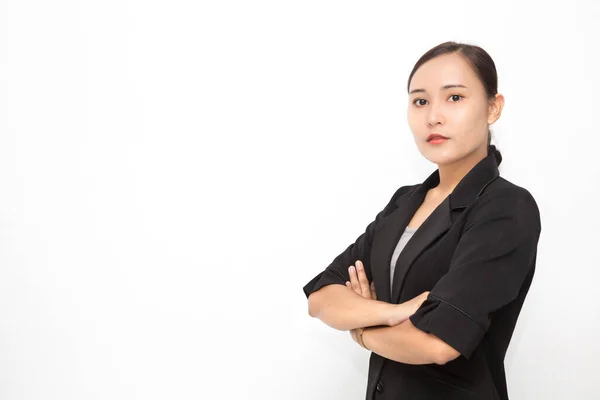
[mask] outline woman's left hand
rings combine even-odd
[[[360,260],[357,260],[356,265],[349,267],[350,282],[346,282],[346,286],[350,288],[358,294],[365,298],[377,300],[374,283],[369,284],[368,279],[364,270],[364,266]],[[350,335],[355,342],[362,346],[359,336],[362,335],[365,328],[357,328],[350,330]]]

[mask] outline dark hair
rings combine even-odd
[[[422,64],[440,55],[451,53],[458,53],[468,62],[484,86],[487,96],[489,100],[493,99],[497,93],[498,78],[495,64],[490,55],[479,46],[451,41],[447,41],[436,46],[427,51],[417,62],[409,76],[407,86],[407,91],[410,91],[410,83],[414,74]],[[501,152],[497,150],[496,146],[491,144],[492,134],[488,129],[488,154],[493,151],[498,165],[502,162]]]

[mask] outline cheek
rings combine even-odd
[[[421,110],[417,110],[409,108],[409,110],[407,113],[407,120],[410,127],[414,134],[418,134],[423,132],[423,130],[427,130],[427,118],[426,113]]]
[[[409,109],[407,112],[407,119],[410,126],[412,127],[416,126],[417,116],[417,115],[415,111],[409,108]]]
[[[454,110],[452,117],[452,129],[455,135],[461,139],[470,141],[473,140],[477,140],[478,132],[487,131],[486,127],[487,121],[487,117],[481,113],[481,111],[468,107]]]
[[[487,123],[487,109],[480,107],[469,107],[464,110],[464,118],[468,120],[473,127],[479,128]]]
[[[458,107],[453,110],[451,114],[453,123],[459,127],[463,127],[472,126],[473,124],[478,118],[477,112],[470,107]]]
[[[469,151],[480,145],[485,138],[482,135],[482,129],[474,125],[472,121],[470,125],[465,125],[457,134],[454,141],[455,149],[458,149],[460,151]]]

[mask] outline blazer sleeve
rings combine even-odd
[[[518,191],[490,192],[476,204],[466,219],[464,229],[451,260],[448,272],[440,279],[417,311],[409,318],[414,326],[428,333],[432,333],[461,353],[465,358],[469,358],[489,328],[493,313],[517,298],[528,275],[534,273],[538,239],[541,231],[541,224],[539,210],[535,201],[529,192],[522,188]]]
[[[310,294],[327,285],[332,284],[339,284],[343,285],[350,280],[348,270],[349,266],[354,264],[357,260],[362,260],[367,277],[371,282],[372,278],[370,260],[370,252],[372,243],[373,235],[380,220],[396,209],[395,200],[409,188],[409,186],[402,186],[394,193],[388,203],[383,210],[379,211],[374,220],[369,224],[361,235],[341,253],[332,260],[331,264],[304,285],[303,290],[307,298]]]

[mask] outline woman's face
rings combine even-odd
[[[432,162],[440,165],[453,163],[469,156],[487,154],[488,126],[500,116],[489,105],[484,86],[470,66],[459,54],[453,53],[436,57],[423,64],[414,74],[410,83],[408,109],[408,121],[418,148],[422,155]],[[428,141],[428,135],[436,133],[449,138],[438,143]],[[444,87],[448,85],[462,85],[458,87]]]

